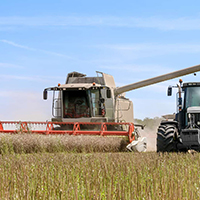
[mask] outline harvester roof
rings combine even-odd
[[[77,83],[87,84],[91,83],[92,84],[93,82],[103,85],[105,84],[103,77],[86,77],[86,75],[78,72],[73,72],[69,73],[66,80],[66,84],[79,84]]]
[[[83,83],[85,84],[81,83],[76,83],[72,84],[63,84],[58,87],[61,89],[68,88],[66,89],[73,88],[83,88],[88,89],[92,87],[101,87],[101,85],[100,84],[96,84],[95,82],[95,86],[93,83]]]

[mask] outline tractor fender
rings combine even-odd
[[[175,125],[177,129],[179,129],[179,125],[178,121],[173,120],[173,121],[172,121],[165,120],[161,121],[160,125],[167,125],[165,124]]]

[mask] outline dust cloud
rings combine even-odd
[[[157,131],[157,127],[152,128],[154,129],[144,128],[146,129],[142,130],[139,131],[142,137],[146,137],[147,139],[147,151],[156,151],[156,143]]]
[[[141,124],[145,125],[144,129],[138,128],[138,130],[140,134],[142,137],[146,137],[147,139],[147,151],[156,151],[156,142],[157,134],[157,130],[160,124],[160,122],[164,119],[162,118],[156,117],[152,119],[150,118],[146,118],[143,120],[137,120],[136,118],[135,123],[137,124]]]

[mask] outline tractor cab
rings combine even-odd
[[[183,87],[184,95],[184,104],[183,108],[184,114],[184,120],[185,124],[183,124],[184,129],[185,128],[190,126],[194,128],[200,128],[200,83],[196,83],[184,83],[182,89]]]
[[[178,88],[177,97],[177,109],[176,120],[179,121],[179,125],[181,129],[188,127],[189,123],[191,126],[191,117],[193,118],[193,122],[197,124],[198,125],[200,125],[200,83],[196,82],[191,82],[182,84],[182,80],[180,78],[179,83],[181,83],[176,85],[178,86],[169,86],[168,89],[168,96],[171,96],[172,94],[172,88],[174,87]]]

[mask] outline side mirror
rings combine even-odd
[[[167,94],[168,96],[172,96],[172,87],[170,85],[168,88]]]
[[[103,103],[105,102],[105,99],[104,98],[100,98],[100,102]]]
[[[46,100],[47,100],[47,96],[49,95],[47,95],[48,93],[46,89],[43,91],[43,99]]]
[[[107,98],[111,98],[111,90],[109,89],[107,89]]]

